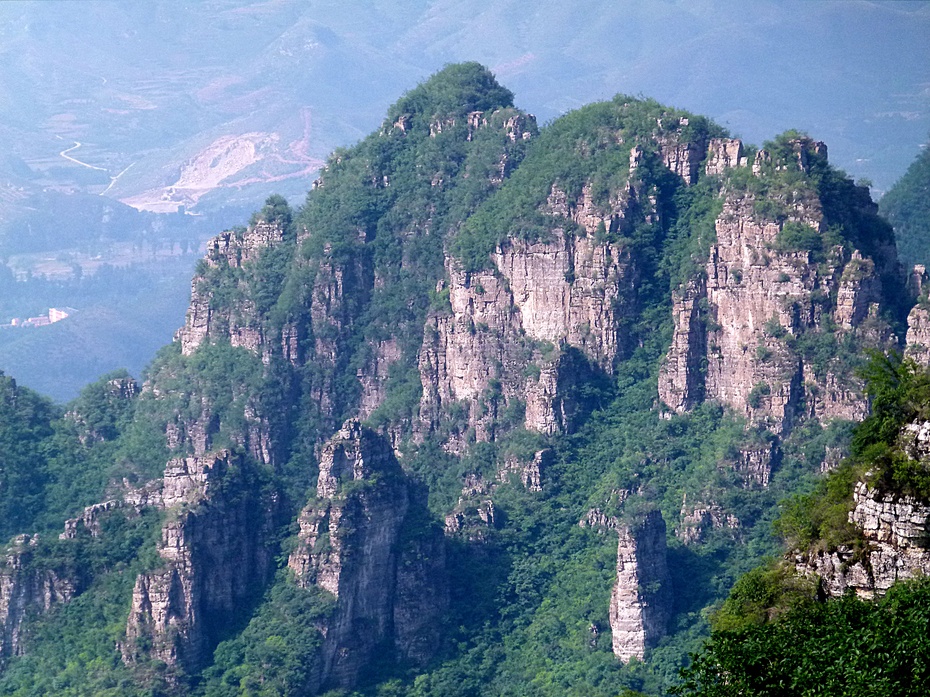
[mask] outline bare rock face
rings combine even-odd
[[[634,657],[642,659],[647,648],[652,647],[666,632],[671,613],[671,584],[667,566],[666,525],[660,511],[652,511],[633,524],[625,524],[615,516],[607,514],[598,507],[589,511],[578,526],[592,528],[602,533],[615,532],[619,535],[615,583],[612,591],[609,610],[613,653],[625,663]],[[615,505],[621,504],[630,494],[625,490],[616,490],[609,496]]]
[[[830,596],[840,597],[850,588],[860,597],[869,598],[883,594],[897,581],[930,574],[930,503],[859,481],[853,491],[854,508],[849,515],[849,522],[855,526],[863,539],[859,549],[843,546],[835,550],[816,549],[797,555],[795,561],[799,572],[819,575],[822,590]],[[897,445],[906,457],[926,467],[930,466],[930,421],[916,421],[905,426],[900,432]]]
[[[254,352],[259,352],[265,340],[261,326],[253,321],[256,313],[249,306],[234,308],[217,306],[213,297],[213,291],[200,275],[196,275],[192,282],[191,303],[186,315],[185,324],[177,333],[176,339],[180,341],[183,355],[191,355],[206,339],[226,336],[233,346],[242,346]],[[227,231],[209,241],[205,261],[209,267],[218,268],[241,269],[244,265],[257,259],[262,249],[278,244],[284,239],[284,231],[281,225],[259,222],[243,232]]]
[[[737,517],[724,511],[719,505],[713,502],[698,502],[689,503],[685,495],[682,502],[679,525],[675,532],[676,537],[686,544],[693,544],[702,542],[710,531],[716,529],[724,529],[736,532],[741,528],[741,522]]]
[[[702,377],[701,364],[706,358],[707,349],[705,319],[702,314],[701,301],[706,299],[706,285],[703,278],[693,279],[685,289],[673,294],[674,333],[667,357],[661,366],[658,384],[660,400],[675,412],[682,413],[691,409],[704,399],[704,381]]]
[[[498,480],[506,483],[514,474],[527,491],[541,492],[543,481],[546,475],[546,471],[551,467],[554,459],[553,449],[548,448],[537,451],[529,462],[525,462],[514,456],[509,456],[505,459],[504,466],[498,473]]]
[[[82,515],[76,518],[66,520],[63,532],[59,535],[59,539],[76,539],[84,529],[93,537],[99,537],[101,532],[101,520],[107,513],[123,506],[123,502],[116,499],[112,499],[107,501],[91,505],[84,508]]]
[[[736,461],[732,463],[734,470],[741,475],[745,487],[749,488],[754,486],[767,487],[775,464],[780,456],[780,450],[776,441],[744,445],[737,454]]]
[[[698,277],[674,296],[675,331],[671,347],[660,373],[659,396],[672,411],[686,412],[702,399],[717,400],[775,434],[787,433],[798,418],[814,416],[821,419],[862,417],[868,406],[858,386],[848,375],[818,374],[791,345],[789,340],[803,333],[823,331],[827,318],[841,332],[856,332],[866,321],[881,324],[876,315],[882,292],[873,260],[864,258],[859,251],[834,247],[823,264],[814,263],[808,251],[782,251],[777,244],[782,225],[757,218],[751,196],[730,194],[716,223],[717,242],[712,245],[705,269],[706,280]],[[800,222],[820,231],[823,220],[818,199],[795,203]]]
[[[671,133],[658,136],[657,141],[660,147],[661,156],[666,167],[675,174],[682,177],[687,185],[691,185],[697,181],[701,163],[707,154],[708,148],[708,141],[682,139],[680,129]],[[678,127],[688,127],[688,118],[681,118]]]
[[[301,587],[315,585],[331,593],[337,600],[336,610],[327,623],[317,679],[309,690],[333,687],[348,688],[354,685],[362,668],[373,659],[376,649],[389,641],[402,658],[420,663],[431,657],[438,641],[438,617],[447,602],[444,578],[444,550],[441,531],[423,531],[404,542],[400,539],[411,504],[407,481],[386,439],[351,419],[323,448],[316,497],[309,502],[299,516],[299,543],[287,561]]]
[[[531,243],[512,239],[494,254],[495,269],[473,273],[463,272],[450,263],[448,288],[441,284],[440,290],[449,294],[451,314],[434,313],[427,321],[419,362],[423,392],[419,417],[424,431],[439,430],[443,413],[457,403],[467,412],[463,428],[471,429],[477,441],[493,440],[501,412],[519,407],[525,427],[548,435],[572,429],[575,405],[571,403],[571,384],[585,368],[569,355],[573,350],[597,370],[611,372],[621,343],[620,328],[625,301],[633,282],[627,251],[608,242],[597,243],[593,235],[573,237],[556,228],[548,241]],[[593,213],[584,213],[584,201],[571,209],[559,199],[552,205],[595,226]],[[453,438],[453,451],[463,449]]]
[[[358,371],[358,376],[362,389],[359,406],[359,418],[364,419],[369,418],[383,401],[385,396],[385,384],[389,375],[390,367],[401,358],[401,352],[396,339],[392,338],[380,341],[372,347],[372,355],[366,366]]]
[[[930,311],[926,306],[916,305],[910,312],[908,319],[908,328],[906,338],[906,348],[905,355],[924,366],[930,366]]]
[[[530,243],[515,239],[494,255],[496,265],[506,280],[511,292],[511,301],[518,309],[521,328],[533,339],[558,344],[563,341],[578,348],[596,365],[609,372],[618,351],[620,307],[630,283],[628,251],[610,243],[597,244],[593,234],[583,237],[568,238],[559,230],[555,230],[551,241]]]
[[[877,595],[882,595],[897,581],[930,574],[930,504],[910,497],[881,492],[860,481],[854,491],[855,508],[850,514],[850,521],[860,530],[865,542],[865,549],[858,553],[845,546],[832,552],[818,551],[796,557],[800,572],[819,575],[823,591],[833,597],[840,597],[850,588],[860,597],[871,599]],[[930,431],[930,424],[924,424],[924,431]]]
[[[705,163],[705,171],[707,175],[721,175],[729,168],[747,166],[748,162],[744,154],[741,139],[715,138],[709,141],[707,157]]]
[[[35,568],[31,562],[38,542],[38,536],[19,535],[7,549],[5,558],[0,564],[0,668],[10,657],[22,654],[22,625],[27,618],[33,615],[46,613],[58,606],[68,602],[79,592],[79,581],[64,577],[55,571],[47,568]]]
[[[171,667],[194,671],[202,665],[219,639],[219,633],[232,615],[259,592],[273,570],[273,552],[264,546],[274,523],[276,501],[266,499],[245,471],[247,464],[225,451],[199,457],[177,458],[167,464],[161,490],[161,504],[167,513],[158,550],[163,566],[137,576],[124,643],[120,644],[124,660],[130,664],[142,659],[157,658]]]
[[[637,525],[616,527],[619,536],[616,581],[611,597],[609,618],[612,634],[613,653],[625,663],[634,657],[642,660],[646,649],[652,646],[665,634],[670,615],[670,582],[668,574],[666,554],[666,526],[659,511],[652,511]]]

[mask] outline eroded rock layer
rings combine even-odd
[[[356,420],[349,420],[323,448],[316,494],[299,515],[298,545],[287,560],[298,584],[305,587],[313,585],[330,592],[336,599],[336,608],[323,630],[325,636],[318,669],[311,692],[324,687],[351,688],[362,669],[388,643],[401,659],[421,664],[433,655],[439,638],[439,616],[448,602],[444,573],[444,545],[439,528],[422,529],[414,536],[403,536],[408,513],[422,504],[411,500],[408,483],[388,441]]]
[[[673,295],[674,335],[659,376],[659,399],[674,412],[688,411],[704,399],[723,403],[748,419],[750,424],[784,436],[803,418],[859,420],[866,415],[868,406],[855,377],[835,361],[826,363],[807,347],[813,342],[848,341],[854,346],[881,346],[892,334],[882,315],[888,299],[880,277],[895,277],[893,249],[875,243],[872,259],[847,241],[829,246],[819,238],[828,234],[829,221],[816,190],[803,187],[783,203],[785,215],[770,218],[764,205],[748,190],[725,191],[722,211],[715,221],[716,236],[702,273]],[[822,145],[802,138],[792,142],[796,159],[778,167],[808,172],[813,158],[825,157]],[[707,165],[712,172],[740,159],[721,144]],[[770,157],[762,150],[755,176],[777,176],[766,170]]]
[[[6,557],[0,565],[0,668],[8,658],[22,653],[23,624],[29,617],[46,613],[54,608],[70,601],[80,589],[80,582],[56,571],[32,564],[39,536],[19,535],[6,551]]]
[[[227,450],[203,456],[172,459],[166,467],[159,498],[166,515],[159,546],[160,566],[137,577],[125,637],[121,647],[124,660],[131,663],[156,657],[167,665],[190,671],[201,667],[232,617],[246,605],[258,597],[273,568],[273,550],[267,547],[275,520],[275,499],[264,496],[246,461],[235,457]]]
[[[652,511],[639,524],[631,526],[621,525],[617,527],[618,541],[616,582],[612,591],[609,616],[612,635],[613,653],[625,663],[634,657],[642,659],[647,648],[653,647],[666,632],[671,610],[670,585],[666,554],[666,527],[660,512]]]

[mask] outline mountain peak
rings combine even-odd
[[[489,69],[477,62],[465,62],[448,65],[415,88],[407,93],[390,108],[388,115],[389,122],[394,122],[405,114],[428,121],[437,116],[463,115],[476,111],[486,111],[513,106],[513,93],[499,84]]]

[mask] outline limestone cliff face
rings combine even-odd
[[[0,668],[9,657],[22,654],[23,623],[31,616],[43,614],[62,604],[69,602],[80,590],[80,580],[65,577],[53,570],[45,568],[36,568],[32,563],[39,536],[20,535],[12,541],[0,566]]]
[[[323,448],[316,494],[299,515],[299,543],[287,562],[300,586],[316,585],[336,597],[336,608],[324,629],[324,640],[317,677],[310,692],[326,687],[351,688],[363,667],[387,641],[402,659],[420,663],[432,656],[439,638],[438,617],[447,602],[444,580],[444,550],[441,533],[428,531],[404,538],[409,510],[422,504],[411,501],[407,480],[395,458],[389,442],[356,420],[350,420]]]
[[[686,184],[690,185],[697,181],[700,170],[700,166],[707,154],[709,144],[713,142],[715,155],[721,148],[725,157],[728,153],[726,147],[719,144],[722,139],[714,139],[710,140],[682,138],[680,129],[689,126],[689,118],[681,117],[677,125],[678,127],[667,133],[660,135],[656,138],[663,162],[667,168],[675,174],[683,178]]]
[[[724,175],[729,168],[747,166],[749,160],[745,157],[741,139],[715,138],[709,141],[704,173],[708,175]]]
[[[161,560],[161,567],[137,576],[125,638],[120,647],[125,661],[156,658],[171,666],[194,671],[202,666],[229,620],[243,605],[256,597],[273,569],[273,551],[266,547],[274,522],[276,502],[264,496],[254,480],[250,480],[247,463],[225,450],[200,457],[178,458],[170,461],[166,467],[157,502],[167,513],[158,550]]]
[[[265,344],[264,330],[257,321],[257,313],[248,299],[244,297],[244,303],[234,307],[215,298],[216,289],[201,275],[196,275],[192,282],[191,302],[185,320],[185,325],[178,331],[176,339],[180,342],[183,355],[191,355],[205,340],[227,338],[233,346],[241,346],[255,352],[260,352]],[[208,268],[221,270],[232,276],[231,283],[238,287],[244,286],[245,282],[236,272],[257,259],[262,250],[279,244],[284,238],[284,228],[277,224],[258,222],[243,232],[227,231],[212,239],[208,244],[205,262]]]
[[[850,522],[857,525],[865,541],[865,549],[859,552],[849,547],[841,547],[831,552],[819,550],[797,557],[796,562],[801,573],[818,575],[823,592],[833,597],[840,597],[850,588],[859,596],[867,599],[883,594],[897,581],[930,574],[930,504],[909,497],[880,492],[859,481],[854,492],[855,508],[850,514]]]
[[[821,201],[813,191],[795,193],[787,206],[788,217],[779,223],[760,214],[753,194],[733,190],[726,192],[722,211],[715,222],[716,236],[702,273],[673,295],[674,336],[659,377],[659,398],[672,412],[686,412],[705,399],[721,402],[747,418],[750,423],[778,435],[787,434],[798,420],[806,418],[859,420],[867,414],[867,403],[855,378],[832,364],[818,364],[799,348],[799,340],[811,336],[840,341],[851,335],[859,343],[877,346],[888,340],[890,331],[879,315],[885,296],[876,266],[889,264],[889,253],[878,260],[868,258],[848,243],[827,249],[822,258],[783,243],[785,227],[802,225],[813,235],[824,235],[828,224]],[[708,172],[719,173],[743,159],[734,141],[715,143],[707,163]],[[797,162],[787,164],[806,172],[811,154],[824,152],[819,144],[801,140],[794,143]]]
[[[671,613],[671,585],[667,562],[666,526],[660,511],[652,511],[632,524],[624,524],[616,517],[607,515],[599,509],[592,509],[579,524],[583,527],[590,527],[602,532],[613,531],[618,534],[616,577],[611,596],[609,611],[613,653],[625,663],[634,657],[642,659],[647,649],[653,647],[666,632]],[[616,492],[621,502],[627,495],[627,491]]]
[[[823,592],[834,597],[840,597],[850,588],[860,597],[869,598],[883,594],[897,581],[930,574],[930,502],[924,501],[860,481],[856,484],[853,495],[855,505],[848,518],[863,538],[860,550],[845,546],[832,551],[813,550],[797,556],[796,563],[802,573],[818,575]],[[898,446],[909,459],[926,464],[930,462],[930,421],[907,424],[899,436]]]
[[[704,364],[706,360],[707,337],[706,333],[705,310],[700,304],[706,301],[706,282],[703,276],[690,281],[687,287],[673,294],[673,309],[674,331],[671,345],[660,370],[659,381],[659,398],[672,410],[679,413],[688,411],[704,400],[705,391]]]
[[[718,504],[712,501],[705,502],[699,501],[689,502],[686,495],[683,498],[680,514],[679,524],[675,531],[675,536],[684,543],[689,545],[703,542],[707,534],[714,529],[722,529],[731,531],[734,535],[738,534],[741,526],[740,520],[732,514],[727,512]]]
[[[905,355],[924,366],[930,366],[930,310],[922,305],[916,305],[910,312],[908,319],[908,328],[906,338],[906,348]]]
[[[626,248],[594,237],[599,223],[618,226],[624,209],[604,213],[595,208],[587,188],[579,202],[570,205],[563,193],[554,188],[547,207],[551,214],[578,219],[591,234],[573,235],[554,227],[548,240],[529,243],[515,238],[500,247],[493,256],[493,269],[472,273],[459,270],[451,260],[446,264],[450,281],[439,288],[450,296],[451,313],[433,313],[427,321],[419,362],[423,394],[419,417],[426,430],[435,431],[450,408],[465,410],[464,428],[472,429],[476,441],[494,440],[499,418],[506,408],[519,413],[527,428],[550,435],[572,429],[576,405],[572,402],[571,385],[592,369],[610,373],[623,343],[621,327],[636,277]]]
[[[646,649],[652,647],[666,632],[670,614],[670,580],[668,574],[666,555],[666,526],[659,511],[654,511],[636,526],[618,526],[617,578],[611,597],[609,614],[614,654],[624,662],[633,657],[642,659]]]

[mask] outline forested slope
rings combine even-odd
[[[574,111],[543,128],[513,104],[513,95],[477,63],[450,66],[397,101],[376,133],[332,156],[299,210],[272,196],[249,224],[217,235],[196,272],[186,323],[150,366],[139,388],[122,378],[92,386],[64,417],[78,464],[71,485],[87,509],[50,508],[41,520],[65,533],[20,540],[0,578],[20,596],[25,614],[1,613],[11,657],[0,684],[6,694],[173,694],[572,695],[663,694],[709,633],[707,616],[741,574],[782,549],[771,532],[780,499],[811,489],[849,451],[851,426],[869,412],[862,379],[866,350],[900,347],[909,305],[892,233],[865,190],[829,164],[825,145],[793,131],[753,149],[702,117],[624,95]],[[78,576],[68,559],[91,559]],[[32,514],[14,533],[34,531]]]

